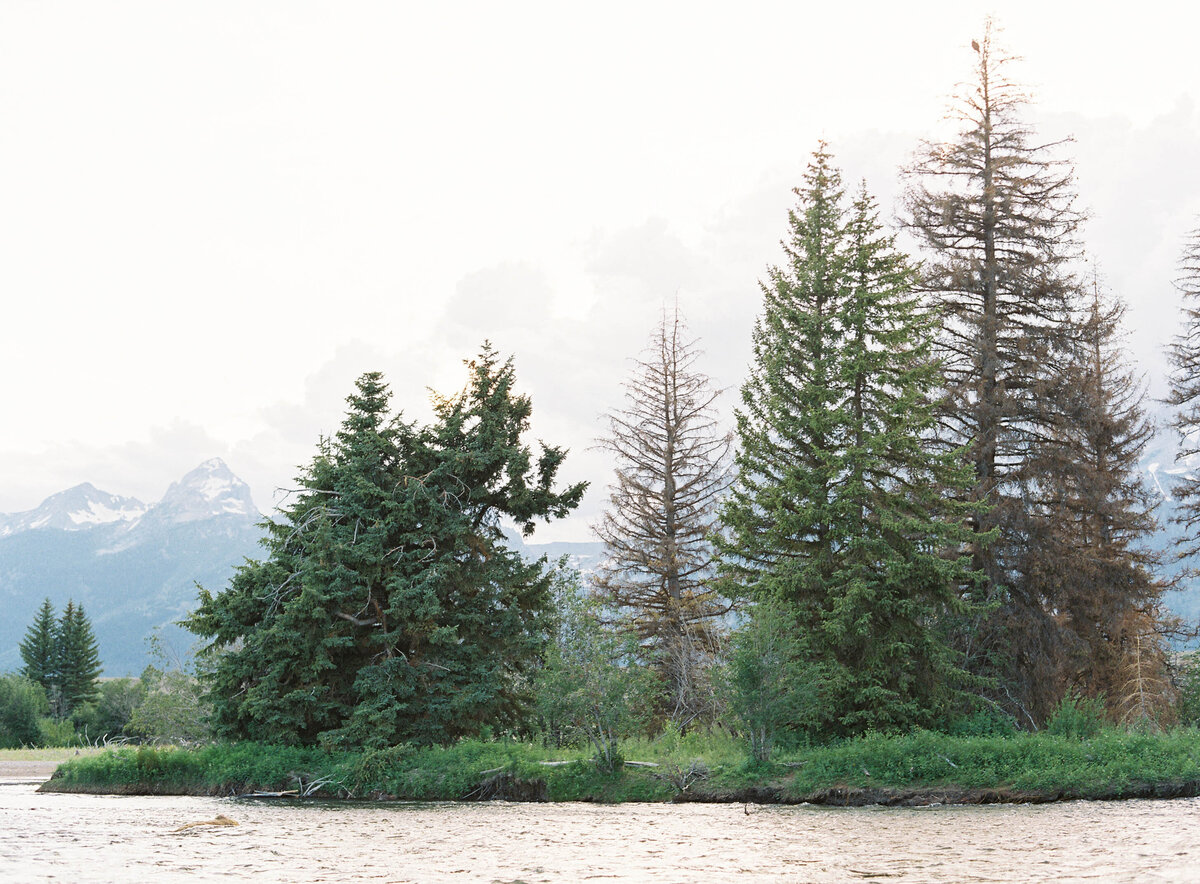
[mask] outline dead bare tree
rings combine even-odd
[[[658,668],[668,689],[668,717],[685,727],[710,707],[707,670],[719,642],[721,618],[731,606],[714,588],[715,566],[711,536],[716,527],[716,506],[729,481],[730,434],[720,428],[713,405],[720,392],[694,367],[699,354],[676,305],[672,315],[664,314],[644,357],[637,361],[634,375],[626,384],[625,407],[609,413],[609,431],[598,443],[617,457],[616,474],[610,490],[610,505],[594,532],[605,543],[606,559],[596,580],[597,589],[614,609],[622,627],[636,633],[648,663]]]

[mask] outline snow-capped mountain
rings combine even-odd
[[[59,611],[69,599],[82,603],[95,629],[105,676],[137,675],[148,664],[146,638],[157,629],[182,653],[194,639],[174,624],[197,605],[197,583],[215,592],[224,588],[237,565],[248,557],[261,557],[259,516],[247,486],[219,458],[205,462],[171,485],[160,501],[150,504],[106,493],[87,483],[52,496],[32,511],[0,516],[0,604],[6,615],[0,618],[0,672],[17,669],[22,664],[16,648],[42,599],[49,598]]]
[[[134,498],[117,496],[100,490],[88,482],[50,496],[33,510],[12,514],[0,514],[0,537],[28,530],[48,528],[70,531],[87,529],[100,525],[134,521],[146,512],[147,506]]]
[[[206,461],[169,487],[163,498],[148,511],[146,516],[165,523],[182,523],[228,515],[234,515],[258,518],[258,513],[251,497],[249,486],[231,472],[219,457]]]

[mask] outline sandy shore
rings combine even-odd
[[[2,759],[0,763],[0,782],[9,782],[18,781],[23,782],[48,780],[60,762],[55,761],[29,760],[16,760]]]

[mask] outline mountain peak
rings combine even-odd
[[[220,458],[212,458],[205,461],[170,486],[161,501],[153,507],[156,516],[167,522],[186,522],[224,515],[258,516],[248,485],[236,476]]]
[[[133,521],[146,512],[147,508],[141,501],[101,491],[88,481],[50,496],[35,509],[13,514],[0,514],[0,537],[26,530],[49,528],[72,531],[85,529],[108,523]]]

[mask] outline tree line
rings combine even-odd
[[[1085,248],[1071,165],[1027,123],[1028,97],[1011,81],[989,25],[974,51],[973,77],[953,102],[950,138],[921,145],[908,169],[899,230],[888,230],[865,183],[849,188],[826,144],[816,148],[788,216],[781,263],[765,272],[750,365],[728,433],[716,408],[718,389],[697,367],[700,353],[679,310],[665,312],[600,440],[618,466],[598,534],[606,559],[587,587],[560,564],[523,561],[504,544],[502,526],[562,518],[579,504],[586,484],[557,485],[565,450],[525,442],[533,404],[517,391],[514,363],[485,343],[460,393],[434,399],[434,419],[426,426],[393,414],[381,374],[359,377],[344,422],[297,477],[300,489],[269,527],[264,560],[243,564],[224,592],[204,592],[186,625],[205,642],[202,667],[211,731],[220,738],[334,747],[432,743],[498,733],[590,742],[610,766],[620,737],[665,726],[679,730],[724,723],[745,736],[755,757],[766,759],[775,743],[927,728],[1041,728],[1064,710],[1092,709],[1128,726],[1157,727],[1194,719],[1196,680],[1169,653],[1168,639],[1188,631],[1163,609],[1162,594],[1175,584],[1150,546],[1156,501],[1137,468],[1150,433],[1143,383],[1122,349],[1123,302],[1104,288]],[[1174,341],[1170,400],[1185,457],[1200,450],[1200,230],[1186,240],[1180,267],[1185,329]],[[1200,543],[1200,477],[1185,477],[1177,487],[1180,559],[1191,571]]]
[[[1124,307],[1089,270],[1071,167],[1026,121],[1027,97],[1010,80],[990,27],[974,47],[974,79],[954,101],[952,138],[922,145],[907,170],[901,222],[918,253],[900,249],[865,184],[848,189],[827,146],[816,149],[788,217],[783,264],[768,269],[733,434],[722,431],[715,386],[697,368],[698,351],[679,312],[664,315],[600,441],[618,463],[607,510],[597,528],[607,558],[586,593],[548,565],[522,562],[502,544],[501,522],[559,518],[578,504],[584,485],[553,486],[565,452],[546,446],[537,457],[522,440],[532,405],[515,391],[514,365],[486,345],[462,394],[435,400],[435,423],[422,427],[388,415],[386,387],[377,373],[360,378],[346,421],[300,477],[301,493],[271,530],[266,561],[245,565],[223,594],[204,593],[189,626],[210,643],[213,722],[222,737],[336,745],[436,742],[501,730],[586,734],[604,757],[619,733],[669,721],[681,729],[729,718],[765,753],[780,734],[816,738],[949,725],[975,716],[1037,730],[1066,702],[1099,702],[1113,720],[1159,726],[1178,712],[1166,637],[1183,629],[1161,606],[1169,581],[1147,541],[1156,528],[1153,497],[1137,471],[1150,432],[1143,387],[1120,348]],[[1200,248],[1192,237],[1182,264],[1188,328],[1174,346],[1177,429],[1194,442],[1200,411],[1195,360],[1200,359]],[[1200,544],[1200,479],[1180,486],[1185,558]]]

